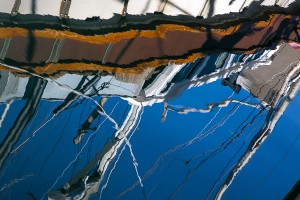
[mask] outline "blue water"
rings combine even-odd
[[[222,108],[216,108],[208,113],[198,113],[180,114],[169,111],[165,123],[160,122],[163,111],[163,104],[159,103],[152,106],[144,107],[139,124],[134,133],[130,134],[130,143],[136,160],[138,173],[141,178],[141,185],[135,170],[132,156],[127,144],[120,155],[122,147],[105,173],[98,193],[94,194],[92,199],[99,199],[100,195],[102,199],[141,199],[145,198],[150,199],[213,199],[234,166],[246,150],[251,140],[261,127],[268,111],[234,103]],[[89,100],[85,100],[74,108],[64,111],[61,115],[57,116],[32,136],[33,132],[45,121],[51,118],[53,109],[61,102],[42,100],[34,117],[24,131],[15,148],[20,145],[28,136],[29,140],[17,151],[11,154],[1,170],[0,189],[1,199],[22,199],[29,198],[29,192],[38,199],[42,198],[46,199],[48,192],[61,188],[77,172],[82,169],[111,138],[116,131],[111,123],[102,116],[93,123],[96,128],[104,121],[98,131],[89,131],[79,145],[73,144],[72,140],[83,121],[95,107],[94,103]],[[247,164],[236,176],[229,188],[223,195],[223,199],[282,199],[300,177],[300,163],[297,158],[299,150],[299,120],[297,116],[299,108],[299,95],[297,95],[278,122],[274,130],[260,147]],[[206,85],[188,90],[180,97],[168,103],[176,108],[189,107],[202,108],[209,103],[219,102],[231,96],[233,92],[228,88],[221,85],[220,80]],[[124,100],[116,97],[109,99],[105,107],[106,111],[121,124],[128,111],[128,103]],[[12,125],[19,111],[24,105],[25,99],[16,99],[12,104],[8,114],[1,128],[1,140]],[[249,96],[248,92],[242,90],[240,94],[233,94],[232,98],[259,104],[256,98]],[[189,144],[185,143],[198,135],[199,139]],[[247,125],[252,119],[256,119],[251,124]],[[107,186],[100,192],[106,182]],[[134,184],[132,190],[126,191]],[[166,154],[170,149],[175,151]],[[177,147],[184,143],[188,145]]]

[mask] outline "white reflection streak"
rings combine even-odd
[[[48,78],[61,88],[63,89],[67,89],[69,91],[73,92],[73,93],[90,100],[94,102],[102,111],[98,110],[98,111],[100,114],[105,116],[110,121],[115,125],[115,129],[119,130],[119,127],[116,121],[107,114],[103,108],[97,101],[90,97],[79,91],[75,90],[69,86],[64,84],[61,84],[57,82],[54,79]]]
[[[116,121],[107,114],[103,108],[97,101],[81,92],[76,90],[72,88],[68,85],[62,84],[49,77],[47,78],[44,77],[37,74],[24,69],[20,68],[5,64],[6,63],[0,62],[0,64],[6,67],[24,72],[32,75],[33,76],[40,78],[44,80],[53,82],[55,84],[63,90],[69,91],[80,96],[90,100],[94,102],[102,111],[102,113],[99,109],[98,111],[100,114],[105,116],[110,121],[114,124],[116,129],[117,129],[118,131],[119,127]]]
[[[297,60],[293,62],[288,65],[287,66],[284,70],[279,72],[275,74],[269,79],[265,82],[264,82],[260,85],[268,85],[266,84],[273,80],[276,76],[283,75],[287,76],[288,75],[284,73],[285,71],[291,67],[291,66],[299,63],[299,60]]]
[[[32,175],[25,175],[24,177],[17,179],[12,180],[10,183],[4,185],[0,190],[0,192],[1,192],[6,189],[7,189],[20,182],[21,181],[26,180],[28,178],[34,176]]]
[[[0,123],[0,127],[1,129],[2,125],[3,122],[6,117],[8,110],[10,109],[11,101],[9,101],[5,106],[5,108],[3,113],[1,117]]]
[[[226,107],[230,104],[228,103],[237,103],[243,105],[244,105],[251,107],[258,108],[262,107],[258,104],[254,104],[233,99],[229,99],[222,101],[222,102],[210,104],[206,106],[208,107],[204,109],[190,108],[184,108],[179,110],[172,108],[168,107],[167,109],[168,109],[179,114],[187,114],[191,112],[207,113],[212,111],[214,109],[212,108],[218,107],[223,108],[221,107]],[[173,107],[175,107],[174,105]]]
[[[138,164],[134,155],[132,148],[132,146],[128,139],[125,137],[126,144],[129,148],[130,152],[133,162],[134,167],[136,172],[136,174],[139,180],[141,186],[143,189],[143,186],[141,178],[138,171]]]
[[[191,140],[185,143],[187,146],[191,145],[194,141],[202,135],[204,131],[214,120],[218,115],[222,109],[222,107],[221,107],[214,116],[206,125],[198,135]]]
[[[99,200],[102,198],[102,194],[104,190],[104,188],[105,190],[107,186],[110,179],[111,175],[115,168],[122,154],[125,149],[126,145],[124,145],[116,161],[113,166],[113,167],[109,174],[106,182],[103,186],[100,193]],[[136,131],[139,126],[141,119],[141,118],[143,114],[143,109],[142,109],[140,117],[138,122],[137,125],[133,131],[131,135],[128,139],[129,142],[131,138]]]
[[[43,195],[41,199],[44,199],[45,195],[49,193],[55,186],[59,180],[59,179],[63,177],[65,173],[70,167],[72,164],[76,162],[80,155],[83,151],[83,150],[87,145],[88,144],[90,139],[96,134],[102,125],[107,119],[106,117],[103,121],[98,127],[88,138],[86,142],[76,156],[63,171],[60,176],[59,176],[51,187],[51,188],[48,189]],[[115,109],[118,104],[118,102],[113,108],[110,114],[111,115]]]
[[[221,121],[214,126],[208,131],[205,132],[207,133],[201,134],[203,135],[199,134],[196,137],[189,141],[189,143],[187,142],[188,143],[187,146],[188,146],[195,142],[196,141],[202,140],[203,139],[209,136],[210,135],[216,130],[220,127],[224,125],[226,121],[228,121],[229,118],[235,114],[238,109],[239,109],[241,105],[239,105],[230,115],[226,116],[222,119],[224,121]],[[195,160],[202,156],[202,154],[201,154],[191,159],[193,160],[190,161]]]
[[[228,120],[231,116],[233,116],[240,107],[242,105],[238,104],[240,105],[230,114],[226,117],[225,116],[222,120],[224,121],[221,121],[218,123],[208,131],[206,133],[202,134],[198,134],[192,141],[193,143],[195,139],[197,141],[202,139],[208,136],[213,133],[216,129],[224,125]]]
[[[46,117],[44,121],[41,126],[43,127],[47,124],[52,120],[53,120],[54,117],[51,118],[53,119],[48,120],[46,120],[50,117],[51,113],[50,111],[49,113]],[[38,116],[39,110],[38,108],[35,114],[33,119],[37,117],[35,116]],[[42,128],[38,128],[38,130],[33,132],[34,135],[32,136],[35,136],[37,131],[41,129]],[[10,153],[13,153],[17,151],[19,149],[15,148],[17,149],[15,149]],[[28,133],[30,129],[30,128],[28,128],[25,135],[28,135]],[[30,125],[27,127],[30,127],[32,124],[34,120],[31,120]],[[53,108],[56,106],[54,105],[53,105],[50,110],[54,111],[53,110]],[[20,146],[17,147],[20,148]]]
[[[198,135],[191,140],[185,143],[185,145],[189,146],[190,145],[196,140],[200,138],[202,139],[208,135],[210,134],[208,133],[212,133],[217,129],[218,125],[222,126],[228,119],[231,116],[235,113],[237,109],[233,112],[234,113],[230,115],[226,118],[222,124],[221,121],[217,124],[216,125],[217,127],[212,130],[213,127],[205,133],[207,133],[207,134],[201,138],[200,135],[201,137],[204,131],[213,121],[218,115],[222,109],[224,107],[220,107],[216,114],[214,116],[206,125]],[[233,93],[227,98],[231,98],[234,94],[234,91]],[[223,117],[222,121],[224,119]]]
[[[210,120],[197,136],[190,140],[182,144],[176,146],[170,149],[159,157],[153,167],[147,172],[145,176],[149,175],[154,172],[154,170],[158,167],[159,163],[163,158],[172,153],[178,150],[179,149],[183,149],[189,146],[195,142],[204,131],[213,121],[218,115],[222,109],[223,108],[219,108],[219,109],[212,119]],[[151,194],[147,195],[150,196],[150,195]]]
[[[11,153],[14,153],[18,151],[22,146],[26,144],[29,140],[30,139],[34,137],[35,137],[36,133],[45,126],[51,121],[53,120],[56,115],[53,115],[51,118],[44,123],[37,129],[33,132],[31,136],[27,137],[22,143],[13,150],[12,149]]]
[[[247,150],[244,154],[236,164],[231,176],[226,179],[225,183],[221,187],[218,192],[215,198],[217,200],[221,199],[226,191],[233,182],[235,178],[243,169],[249,162],[255,154],[260,147],[272,132],[274,129],[278,121],[292,100],[296,95],[298,91],[300,86],[300,82],[293,82],[294,85],[289,87],[289,91],[284,92],[286,86],[287,80],[284,84],[278,94],[288,93],[280,98],[284,99],[276,105],[272,112],[268,113],[269,117],[265,121],[262,127],[257,134],[259,137],[253,141],[253,145],[249,146]],[[290,79],[292,76],[300,67],[299,62],[296,67],[291,70],[287,76],[287,79]]]
[[[182,144],[180,144],[172,148],[165,152],[161,155],[159,157],[154,164],[151,169],[150,168],[142,178],[142,180],[146,179],[149,176],[154,172],[159,165],[160,162],[168,155],[178,150],[179,149],[183,149],[191,145],[196,141],[202,140],[204,138],[208,136],[213,133],[216,129],[224,125],[227,120],[233,115],[234,115],[241,105],[239,103],[239,105],[232,113],[227,116],[223,117],[224,118],[220,120],[220,122],[215,125],[207,131],[204,134],[204,131],[213,121],[218,115],[222,109],[222,107],[220,108],[214,116],[206,125],[201,131],[199,134],[198,134],[192,139]],[[129,191],[136,187],[137,183],[134,183],[132,186],[120,194],[117,199],[124,195]],[[232,92],[232,94],[227,98],[231,98],[234,94],[234,92]]]
[[[104,190],[104,188],[105,190],[107,186],[110,179],[111,175],[115,168],[122,154],[125,149],[125,145],[124,144],[123,148],[122,148],[120,153],[117,159],[114,164],[112,169],[109,174],[106,182],[102,188],[101,189],[100,193],[99,200],[102,198],[102,194]]]
[[[115,125],[115,129],[119,130],[119,127],[116,121],[107,114],[103,108],[97,101],[90,97],[74,89],[67,85],[59,83],[53,79],[43,77],[35,73],[27,71],[27,70],[20,68],[8,65],[2,62],[0,62],[0,64],[6,67],[24,72],[28,73],[34,76],[42,79],[47,81],[51,81],[54,83],[63,90],[64,89],[68,91],[70,91],[80,96],[93,101],[102,111],[98,110],[99,113],[104,116]],[[32,136],[29,137],[23,142],[15,149],[12,151],[11,152],[11,153],[15,153],[18,149],[28,142],[29,139],[35,136],[37,132],[53,119],[56,115],[53,115],[51,119],[50,119],[39,127],[36,131],[33,132]]]
[[[235,165],[234,163],[229,169],[228,167],[228,169],[223,175],[219,181],[215,184],[209,193],[206,199],[206,200],[209,199],[209,198],[211,194],[219,184],[223,182],[224,178],[230,173],[230,171],[234,169]]]
[[[206,200],[209,199],[209,198],[211,194],[220,183],[223,182],[224,178],[230,173],[230,171],[234,169],[235,165],[234,163],[223,175],[214,185],[208,194],[206,198]],[[256,126],[256,128],[255,126],[253,130],[252,128],[252,130],[248,135],[242,145],[243,146],[245,145],[249,138],[252,133],[256,130],[258,126]],[[235,154],[234,158],[236,156]]]

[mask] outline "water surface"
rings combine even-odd
[[[215,16],[222,13],[208,9],[201,14],[178,13],[174,7],[177,3],[159,4],[156,13],[137,15],[130,14],[131,2],[116,2],[123,12],[106,18],[92,17],[84,19],[73,16],[76,6],[61,4],[60,15],[52,13],[55,8],[50,6],[48,16],[36,3],[27,14],[16,1],[13,7],[16,12],[1,10],[0,19],[0,199],[284,199],[295,199],[299,192],[300,164],[297,158],[300,150],[298,109],[300,100],[298,95],[300,66],[299,21],[297,2],[279,2],[279,6],[271,6],[265,2],[253,2],[238,8],[245,11]],[[220,6],[218,2],[210,1],[209,5]],[[156,7],[150,3],[148,9]]]

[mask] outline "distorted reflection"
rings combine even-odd
[[[176,1],[160,1],[154,14],[145,14],[154,6],[148,2],[140,16],[127,14],[133,10],[129,1],[115,1],[123,12],[102,18],[91,16],[86,19],[73,10],[81,4],[76,1],[62,1],[57,16],[33,2],[30,12],[23,8],[21,1],[16,0],[13,5],[6,3],[0,15],[0,199],[206,199],[282,199],[294,199],[299,195],[300,163],[297,157],[299,150],[298,115],[299,105],[300,69],[299,20],[297,2],[277,1],[277,6],[261,5],[263,1],[245,2],[238,9],[241,13],[219,17],[218,1],[207,1],[199,11],[185,9]]]

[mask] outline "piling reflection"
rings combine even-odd
[[[39,15],[45,11],[35,1],[31,1],[31,12],[21,13],[24,2],[16,0],[10,12],[0,14],[0,198],[7,199],[135,199],[244,199],[249,193],[257,198],[264,198],[267,194],[258,191],[275,187],[275,183],[284,179],[285,185],[274,191],[276,198],[295,198],[299,193],[298,189],[300,170],[283,168],[289,178],[272,181],[274,171],[280,164],[289,166],[292,162],[284,161],[289,155],[296,166],[300,166],[295,156],[299,149],[289,152],[298,140],[297,136],[280,161],[280,154],[271,154],[280,142],[292,140],[293,133],[284,135],[278,132],[291,130],[295,132],[299,125],[295,115],[288,115],[300,99],[297,95],[300,85],[299,2],[275,1],[281,5],[271,6],[262,5],[263,1],[243,2],[239,13],[229,13],[217,16],[218,1],[206,1],[198,12],[180,7],[177,1],[160,1],[155,13],[139,15],[129,14],[133,10],[129,1],[118,1],[113,3],[122,8],[120,14],[104,17],[72,18],[74,6],[82,5],[76,1],[61,1],[57,15]],[[150,9],[152,4],[148,3],[144,10]],[[278,160],[278,166],[272,166]]]

